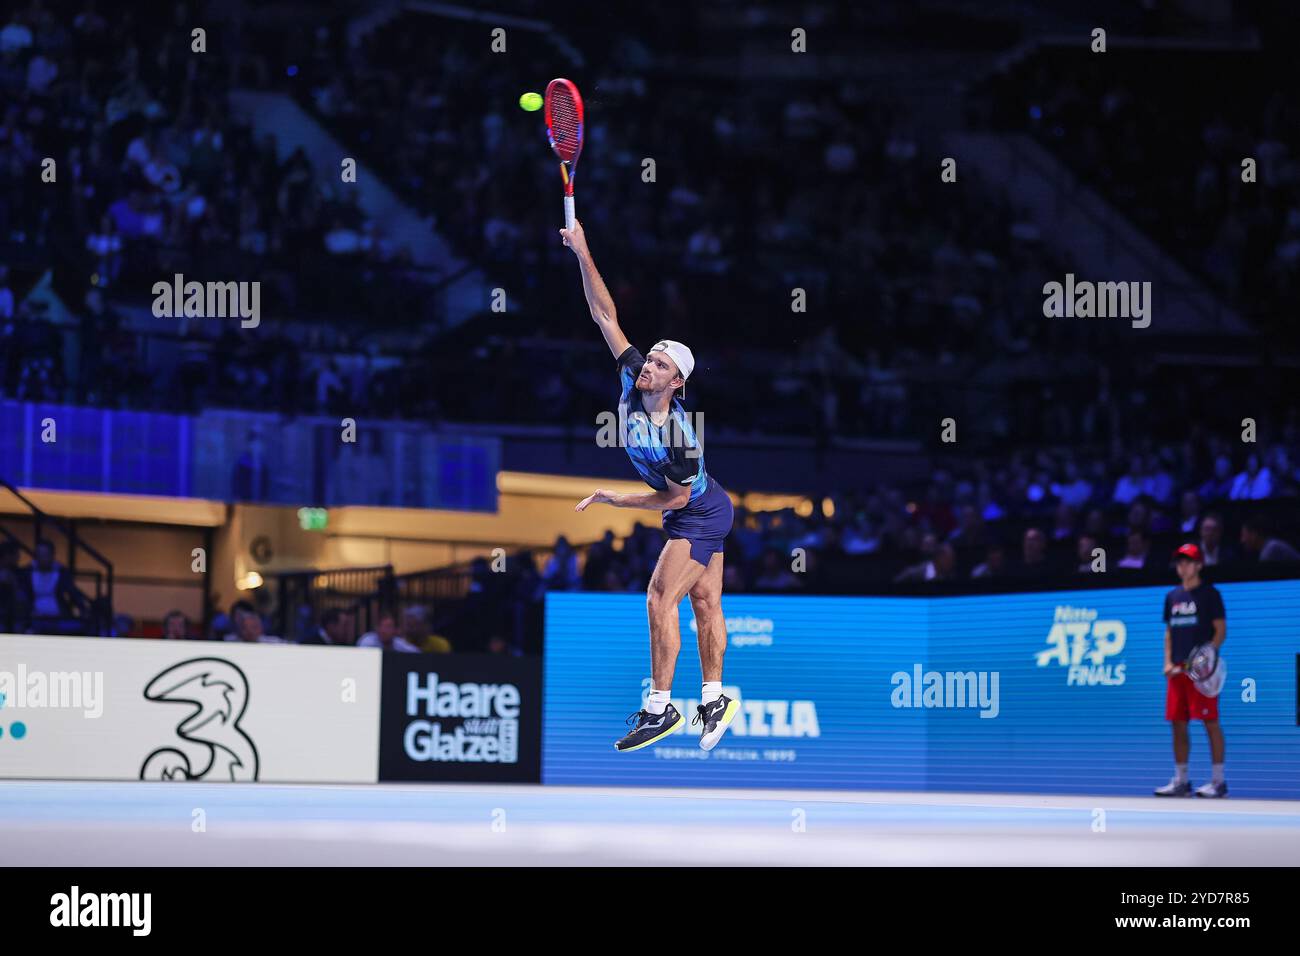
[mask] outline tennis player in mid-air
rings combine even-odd
[[[640,749],[669,736],[682,725],[684,718],[669,701],[680,641],[678,606],[688,593],[695,613],[703,684],[700,704],[692,724],[701,724],[700,747],[711,751],[736,715],[739,703],[722,694],[722,674],[727,632],[721,606],[724,540],[733,525],[733,507],[728,494],[706,471],[701,443],[676,395],[694,370],[694,359],[686,345],[670,340],[659,340],[644,357],[627,339],[619,325],[613,301],[594,264],[581,223],[575,220],[572,229],[560,229],[562,240],[576,255],[590,312],[617,362],[621,386],[619,405],[620,438],[637,472],[654,492],[624,495],[600,488],[575,506],[579,512],[596,503],[661,511],[667,538],[649,583],[647,601],[650,637],[652,682],[647,706],[627,719],[635,726],[614,745],[621,753]]]

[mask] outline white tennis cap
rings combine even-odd
[[[694,360],[690,349],[682,343],[671,340],[659,340],[649,351],[663,351],[671,358],[678,368],[684,380],[688,378],[694,369]]]

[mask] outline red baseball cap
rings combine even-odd
[[[1204,563],[1202,552],[1198,545],[1194,543],[1186,543],[1177,548],[1174,554],[1174,560],[1184,557],[1199,563]]]

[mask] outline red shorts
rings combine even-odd
[[[1180,672],[1169,676],[1166,700],[1166,720],[1172,721],[1205,720],[1218,720],[1218,698],[1204,695],[1198,691],[1194,683],[1185,673]]]

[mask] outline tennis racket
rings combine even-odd
[[[1182,670],[1193,682],[1199,691],[1206,696],[1213,697],[1218,695],[1226,679],[1226,665],[1213,644],[1207,642],[1193,648]]]
[[[584,134],[584,112],[582,99],[576,86],[569,79],[555,78],[547,85],[544,102],[545,119],[550,146],[560,160],[560,169],[565,190],[564,201],[566,229],[573,229],[575,221],[574,191],[573,182],[577,162],[582,149]]]

